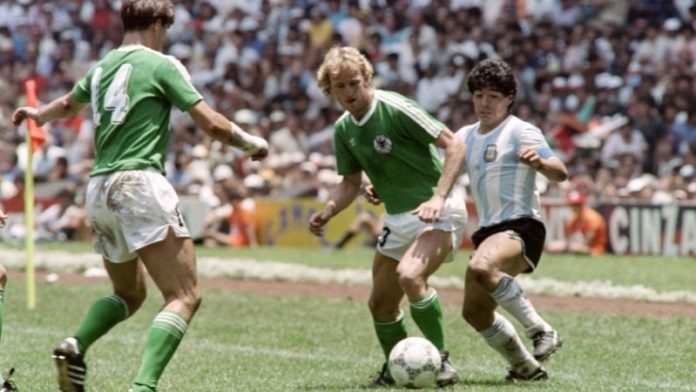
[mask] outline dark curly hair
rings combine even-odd
[[[477,64],[470,73],[467,78],[467,86],[472,94],[478,90],[485,89],[489,89],[500,93],[506,96],[512,96],[514,101],[517,91],[517,82],[510,66],[505,61],[497,59],[485,59]]]

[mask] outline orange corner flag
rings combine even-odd
[[[32,152],[40,148],[46,141],[47,136],[45,130],[37,125],[33,120],[28,118],[26,121],[31,142]],[[36,85],[34,80],[30,79],[25,82],[25,93],[27,100],[27,105],[36,108],[38,105],[36,93]]]

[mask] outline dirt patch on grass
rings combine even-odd
[[[661,303],[621,299],[547,296],[529,296],[537,308],[544,310],[560,310],[617,315],[657,317],[666,317],[683,316],[696,317],[696,306],[682,303]],[[272,295],[283,295],[321,296],[331,298],[360,301],[366,303],[370,290],[370,286],[356,285],[257,281],[215,278],[202,280],[201,284],[204,289],[215,289],[236,292],[254,293]],[[459,308],[463,300],[462,290],[444,289],[438,290],[442,302],[445,306]]]

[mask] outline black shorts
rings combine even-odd
[[[511,231],[517,234],[522,239],[523,245],[523,256],[535,267],[531,267],[523,272],[530,273],[538,265],[545,242],[546,231],[543,223],[533,218],[524,217],[506,221],[490,226],[480,228],[471,236],[476,249],[487,238],[492,235],[501,232]]]

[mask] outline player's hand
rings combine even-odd
[[[521,147],[519,154],[519,160],[523,163],[535,169],[535,170],[539,170],[542,166],[542,161],[535,148],[529,147]]]
[[[0,228],[1,228],[5,227],[8,216],[6,215],[1,211],[0,212]]]
[[[321,237],[323,234],[325,226],[332,217],[331,209],[325,208],[320,211],[314,213],[311,216],[308,223],[308,228],[310,232],[316,236]]]
[[[428,223],[439,222],[440,215],[445,203],[445,199],[437,195],[433,195],[433,197],[420,205],[414,210],[412,212],[413,215],[417,215],[419,219],[423,222]]]
[[[12,117],[12,121],[15,126],[20,125],[26,118],[30,118],[37,122],[37,125],[42,125],[38,120],[38,115],[39,113],[37,108],[26,106],[18,108],[13,114]]]
[[[248,156],[254,161],[258,161],[262,160],[267,157],[269,147],[267,141],[257,136],[252,136],[252,142],[245,148],[243,150],[247,156]]]
[[[364,196],[369,203],[374,205],[378,205],[382,202],[373,185],[365,185],[363,188],[363,192]]]

